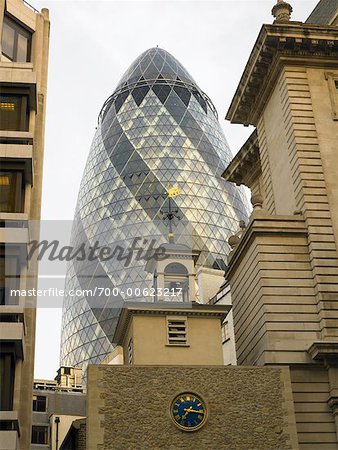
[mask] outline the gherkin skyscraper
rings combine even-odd
[[[103,246],[125,249],[130,248],[136,238],[144,238],[149,241],[155,237],[159,243],[166,240],[166,229],[163,225],[162,214],[166,207],[168,184],[179,186],[180,195],[172,199],[174,209],[184,225],[181,238],[189,240],[192,248],[200,251],[198,264],[213,267],[221,266],[228,251],[227,237],[238,229],[238,221],[247,218],[246,200],[243,191],[224,181],[220,176],[232,157],[219,123],[215,109],[210,100],[199,88],[181,64],[169,53],[159,48],[151,48],[138,57],[123,76],[116,89],[103,106],[81,184],[72,233],[72,246],[80,246],[83,242],[88,248],[98,242]],[[145,261],[135,258],[131,261],[101,258],[89,261],[73,260],[68,267],[63,314],[61,360],[62,365],[85,366],[89,363],[98,363],[113,349],[112,338],[118,315],[118,307],[122,301],[137,297],[144,302],[153,300],[142,295],[142,289],[150,286],[151,278],[145,270]],[[100,288],[100,292],[114,294],[101,296],[95,288]]]

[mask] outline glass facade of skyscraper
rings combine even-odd
[[[228,250],[227,237],[237,231],[239,220],[246,220],[248,209],[244,192],[221,178],[221,174],[232,158],[213,105],[180,63],[167,52],[159,48],[153,48],[143,53],[130,67],[122,78],[115,91],[103,106],[81,184],[74,222],[71,245],[76,246],[84,242],[88,247],[96,242],[109,247],[129,249],[136,238],[149,242],[155,238],[158,244],[167,240],[167,229],[162,215],[168,208],[167,185],[179,187],[180,195],[172,199],[172,208],[180,219],[177,225],[177,239],[201,253],[197,264],[221,269]],[[152,284],[152,276],[145,271],[145,261],[134,258],[129,263],[115,258],[110,260],[72,261],[69,265],[65,290],[88,289],[98,286],[104,289],[115,289],[115,295],[103,298],[65,295],[62,332],[61,361],[63,365],[84,366],[88,363],[98,363],[113,349],[112,338],[117,322],[119,305],[125,300],[153,301],[145,295],[137,295]]]

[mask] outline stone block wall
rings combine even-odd
[[[220,366],[207,367],[157,366],[110,366],[99,365],[88,368],[87,448],[91,450],[99,449],[130,450],[151,450],[160,449],[173,450],[184,449],[273,450],[298,449],[290,379],[288,368],[279,368]],[[175,396],[186,391],[195,393],[203,398],[208,408],[208,418],[205,424],[200,430],[193,432],[185,432],[176,427],[170,416],[170,405]]]

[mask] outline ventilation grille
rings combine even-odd
[[[184,346],[188,345],[187,326],[187,318],[171,318],[167,317],[167,329],[168,337],[167,341],[169,346],[170,345]]]

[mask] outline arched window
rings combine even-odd
[[[165,267],[164,273],[165,301],[174,301],[189,302],[189,276],[187,268],[183,265],[179,263],[170,263]]]

